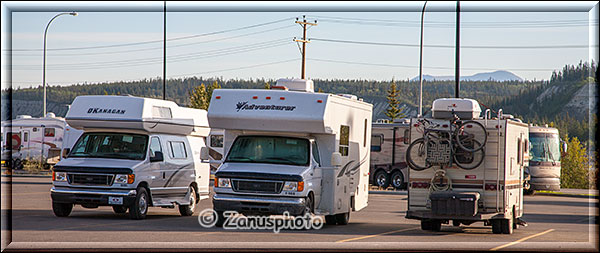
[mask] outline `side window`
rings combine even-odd
[[[23,142],[28,142],[28,136],[29,136],[28,132],[24,132],[23,135]]]
[[[153,137],[151,138],[150,147],[150,157],[155,157],[155,153],[158,152],[162,152],[161,144],[160,143],[160,139],[157,137]]]
[[[316,141],[313,141],[312,146],[312,153],[313,157],[319,166],[321,165],[320,157],[318,147]]]
[[[371,152],[380,152],[382,148],[381,148],[383,141],[383,134],[378,134],[376,135],[372,135],[371,138]]]
[[[522,151],[523,153],[521,138],[518,138],[517,143],[517,164],[522,164]]]
[[[172,158],[177,159],[182,159],[187,158],[187,154],[184,142],[180,141],[170,141],[169,143],[171,151],[171,154]]]
[[[210,138],[210,146],[216,148],[223,148],[223,135],[211,135]]]
[[[44,136],[47,137],[54,137],[55,135],[55,128],[45,128],[44,132]]]
[[[410,133],[409,129],[405,129],[404,134],[404,139],[403,137],[404,144],[409,144],[410,142]]]
[[[340,130],[339,153],[340,151],[341,156],[348,156],[349,142],[349,135],[350,127],[345,125],[341,125]]]
[[[364,139],[363,143],[365,148],[367,144],[367,142],[366,144],[367,140],[367,133],[368,121],[369,120],[365,119],[364,124]]]

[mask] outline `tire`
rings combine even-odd
[[[453,160],[455,164],[459,167],[463,169],[468,170],[474,169],[480,166],[485,158],[485,153],[483,149],[477,150],[479,151],[472,152],[465,150],[458,146],[458,150],[454,154]],[[464,163],[458,161],[463,160],[466,159]],[[479,142],[476,140],[472,140],[476,143]]]
[[[349,222],[350,216],[350,212],[346,212],[348,213],[343,213],[337,214],[335,215],[335,219],[338,225],[347,225]]]
[[[500,225],[502,234],[512,234],[513,232],[513,219],[511,218],[507,219],[504,219],[500,220],[501,226]]]
[[[421,220],[421,229],[426,231],[431,230],[432,230],[432,222],[429,220]]]
[[[523,194],[524,193],[526,195],[535,195],[535,190],[534,190],[530,188],[531,189],[524,190]]]
[[[138,220],[145,219],[147,214],[149,197],[146,188],[142,187],[138,187],[136,197],[134,203],[130,206],[129,211],[131,219]]]
[[[113,211],[118,214],[123,214],[127,212],[128,208],[129,207],[123,206],[112,206]]]
[[[14,159],[12,163],[12,169],[17,170],[22,170],[24,167],[23,162],[22,160],[17,158],[18,159]]]
[[[453,220],[453,226],[458,227],[461,225],[461,224],[460,220]]]
[[[420,171],[424,170],[432,166],[430,164],[428,167],[426,160],[426,155],[425,150],[424,139],[423,138],[419,138],[409,145],[409,146],[406,151],[406,159],[408,164],[413,170]],[[421,159],[423,161],[418,164],[414,162],[417,157],[420,161]]]
[[[484,126],[480,122],[474,121],[468,120],[470,121],[465,121],[460,124],[457,128],[454,133],[458,146],[467,151],[471,152],[475,152],[482,149],[485,145],[487,141],[487,132]],[[463,131],[465,128],[469,128],[470,125],[473,130],[468,132],[476,133],[474,134],[470,134]],[[469,146],[471,140],[479,143],[479,146],[473,144],[473,147],[469,147]],[[478,139],[474,136],[483,136]]]
[[[502,233],[501,224],[501,220],[491,220],[492,226],[492,230],[493,234],[500,234]]]
[[[192,186],[190,186],[188,190],[190,196],[189,197],[189,205],[179,205],[179,211],[182,217],[183,216],[192,216],[194,212],[196,205],[197,202],[195,188]]]
[[[55,215],[55,216],[60,217],[67,217],[71,213],[73,206],[73,204],[67,203],[62,203],[52,202],[52,208]]]
[[[223,227],[223,226],[225,222],[224,211],[218,211],[214,210],[215,219],[216,219],[215,227]]]
[[[431,230],[437,232],[441,231],[441,221],[437,220],[434,220],[430,223],[432,224],[431,226]]]
[[[389,175],[386,171],[381,169],[382,170],[377,171],[374,177],[375,184],[380,187],[385,189],[389,187],[390,183],[390,179]]]
[[[314,213],[314,198],[312,194],[313,193],[310,193],[306,200],[306,206],[302,216],[306,215],[307,213],[311,215],[315,214]]]
[[[404,181],[404,176],[399,170],[393,172],[390,178],[391,178],[391,183],[393,187],[397,190],[404,189],[406,185]]]
[[[337,223],[335,215],[325,215],[325,219],[326,225],[336,225]]]

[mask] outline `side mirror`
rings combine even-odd
[[[210,159],[208,147],[201,147],[200,152],[200,159],[203,160],[208,160]]]
[[[152,157],[150,157],[150,162],[160,162],[164,161],[164,157],[162,152],[160,151],[156,151],[155,153],[154,151],[154,156]]]
[[[62,158],[66,158],[70,152],[70,148],[66,148],[62,150]]]
[[[338,167],[342,165],[342,157],[340,153],[339,152],[336,152],[332,153],[331,161],[331,165],[335,167]]]

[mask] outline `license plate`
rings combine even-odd
[[[122,205],[123,203],[123,197],[114,197],[110,196],[108,199],[108,204],[113,205]]]

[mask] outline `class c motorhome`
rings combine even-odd
[[[245,89],[220,89],[214,90],[207,116],[211,127],[224,129],[224,158],[215,176],[213,207],[217,215],[217,227],[223,224],[225,211],[236,211],[243,214],[256,214],[267,215],[288,213],[293,216],[311,213],[325,215],[326,224],[348,224],[351,211],[358,211],[367,206],[368,198],[368,181],[372,109],[372,105],[357,99],[356,96],[314,93],[313,82],[309,80],[293,79],[280,79],[271,90]]]
[[[484,117],[480,117],[481,110],[477,101],[470,99],[436,99],[432,106],[433,118],[412,118],[410,128],[411,144],[407,150],[407,161],[410,167],[409,173],[408,206],[406,218],[420,220],[422,230],[440,231],[442,223],[448,223],[451,219],[454,226],[469,225],[475,222],[483,221],[486,226],[491,225],[493,233],[511,234],[514,228],[525,224],[520,218],[523,214],[523,193],[524,169],[527,165],[528,126],[510,115],[503,115],[501,108],[493,119],[489,108],[485,111]],[[453,123],[454,115],[460,118],[460,122]]]
[[[70,129],[64,118],[57,117],[52,113],[48,113],[45,117],[39,118],[35,118],[28,115],[20,115],[15,119],[4,121],[2,123],[2,164],[15,169],[22,169],[24,160],[40,161],[45,168],[50,168],[60,160],[61,149],[70,148],[74,144],[66,139],[71,138],[77,138],[83,131]]]
[[[132,219],[144,219],[150,206],[155,206],[171,208],[178,204],[181,215],[188,216],[193,214],[194,208],[199,200],[208,198],[209,188],[209,164],[201,162],[208,159],[205,139],[210,132],[205,110],[180,107],[173,102],[155,99],[126,96],[78,96],[74,101],[66,116],[66,120],[70,126],[84,131],[66,157],[53,168],[53,185],[51,192],[53,210],[56,216],[69,216],[74,204],[89,208],[95,208],[99,206],[111,206],[116,213],[129,212]]]

